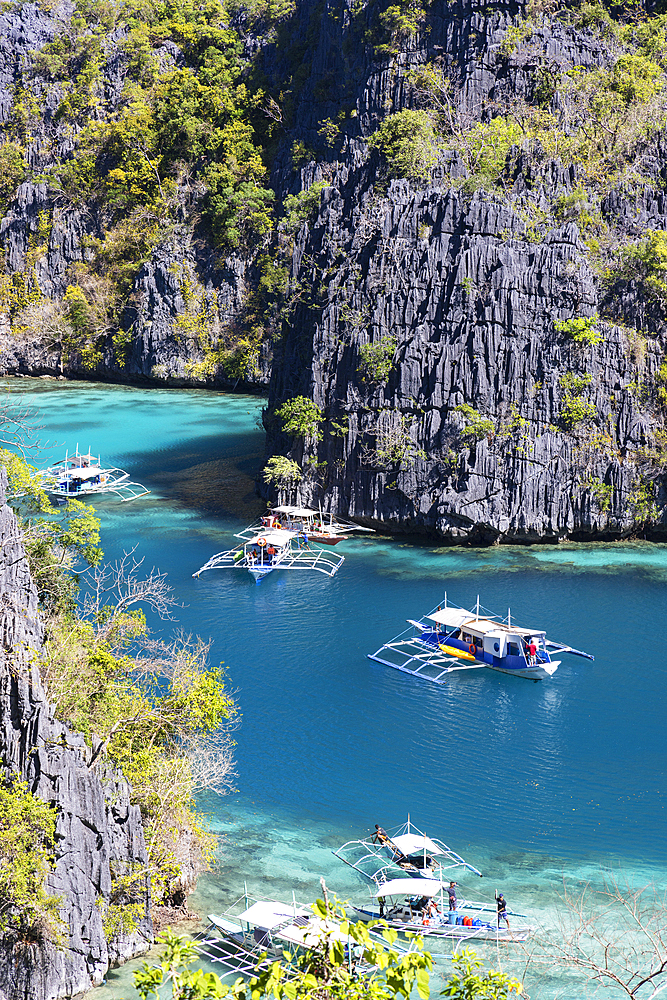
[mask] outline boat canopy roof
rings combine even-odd
[[[446,854],[444,850],[428,837],[411,833],[406,833],[392,838],[392,843],[396,845],[403,854],[410,856],[425,851],[429,854],[436,855]]]
[[[347,944],[349,940],[349,935],[343,934],[338,924],[333,921],[314,917],[311,913],[311,918],[307,924],[303,925],[292,923],[280,929],[277,936],[294,944],[310,948],[315,947],[324,940],[328,942],[334,940]]]
[[[273,528],[260,531],[250,539],[246,544],[257,544],[261,538],[269,544],[277,545],[281,547],[287,544],[291,538],[295,538],[298,533],[278,528]]]
[[[471,613],[462,609],[450,608],[446,608],[437,611],[427,616],[431,620],[444,625],[453,627],[457,627],[474,617]]]
[[[509,626],[503,622],[493,621],[487,618],[481,618],[461,609],[447,608],[426,616],[431,620],[449,627],[464,627],[473,634],[480,636],[491,634],[499,634],[510,633],[510,635],[529,636],[545,636],[545,631],[541,629],[531,629],[513,624]]]
[[[445,888],[445,883],[439,880],[419,878],[404,878],[387,881],[372,891],[372,896],[377,898],[395,895],[420,896],[432,897]]]
[[[252,926],[256,926],[262,929],[269,930],[291,918],[293,919],[297,916],[307,916],[312,915],[309,910],[289,904],[272,901],[261,900],[256,902],[235,919],[247,923]]]
[[[103,471],[99,466],[89,467],[78,467],[78,466],[68,471],[72,478],[82,480],[87,480],[99,476]]]
[[[271,511],[273,513],[284,513],[291,516],[298,517],[311,517],[315,516],[319,513],[313,509],[285,506],[273,507]]]

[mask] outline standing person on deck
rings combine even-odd
[[[507,905],[504,897],[502,893],[501,893],[496,896],[497,904],[497,924],[499,930],[501,919],[505,921],[508,932],[510,929],[507,913]]]
[[[451,911],[456,910],[457,906],[457,895],[456,890],[457,882],[451,882],[447,890],[449,898],[449,910]]]

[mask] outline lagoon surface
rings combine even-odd
[[[263,434],[257,424],[263,401],[250,396],[9,378],[1,384],[33,407],[43,466],[81,445],[124,469],[153,492],[132,504],[97,502],[107,561],[134,547],[147,564],[166,571],[181,607],[177,623],[151,622],[155,631],[167,635],[177,627],[213,640],[212,657],[225,663],[243,717],[237,736],[237,793],[201,803],[223,839],[218,870],[203,878],[191,903],[203,913],[223,909],[247,889],[250,893],[309,900],[319,892],[320,875],[343,898],[366,899],[366,886],[330,850],[380,824],[390,830],[410,815],[416,824],[442,839],[485,873],[485,880],[459,877],[464,892],[493,897],[494,887],[504,892],[510,904],[555,932],[564,878],[573,890],[588,880],[599,885],[607,869],[637,885],[667,883],[665,787],[667,695],[667,547],[646,543],[457,549],[390,538],[349,540],[336,547],[347,559],[336,578],[275,572],[259,586],[243,571],[214,571],[194,580],[191,575],[211,554],[234,544],[233,536],[263,509],[252,484],[263,454]],[[462,672],[440,687],[369,661],[365,656],[443,599],[445,591],[453,604],[482,605],[546,632],[596,655],[595,663],[566,655],[554,678],[539,684],[488,671]],[[576,1000],[595,992],[556,970],[526,979],[533,1000]],[[96,993],[100,1000],[132,995],[127,968]]]

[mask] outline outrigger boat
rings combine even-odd
[[[246,569],[259,584],[271,572],[277,569],[298,570],[314,570],[333,577],[344,562],[344,556],[336,556],[320,548],[312,548],[307,539],[295,532],[279,528],[272,528],[253,535],[242,544],[213,556],[192,575],[197,578],[206,570],[224,568]]]
[[[132,501],[151,493],[140,484],[130,481],[129,474],[115,467],[103,467],[99,456],[95,457],[91,453],[79,454],[78,444],[74,455],[66,454],[65,458],[47,469],[42,474],[41,484],[47,493],[60,500],[80,499],[103,494],[112,494],[123,502]]]
[[[245,894],[220,916],[209,914],[211,931],[198,945],[198,951],[212,962],[218,963],[226,970],[222,975],[251,976],[276,960],[287,961],[288,973],[296,974],[305,953],[321,945],[336,941],[343,945],[351,970],[360,975],[370,973],[375,968],[363,959],[363,948],[341,929],[340,922],[333,917],[325,918],[314,912],[313,908],[304,906],[294,901],[290,904],[272,900],[252,900]],[[371,929],[371,938],[387,946],[380,933]],[[408,945],[393,946],[401,954],[407,954],[413,949]]]
[[[414,825],[408,816],[407,822],[398,828],[390,835],[377,825],[375,833],[363,839],[349,841],[331,853],[378,887],[389,880],[404,877],[442,880],[447,872],[457,869],[466,869],[481,877],[482,873],[439,839],[428,837]]]
[[[447,604],[446,593],[444,603],[417,621],[408,619],[408,628],[367,657],[390,667],[437,683],[444,683],[448,675],[455,671],[486,668],[517,676],[538,680],[552,676],[562,661],[551,659],[551,653],[568,653],[594,661],[594,656],[561,642],[547,640],[545,630],[517,626],[512,620],[510,610],[505,620],[489,614],[480,614],[479,598],[475,612]]]
[[[267,529],[283,529],[306,535],[308,539],[324,544],[333,545],[348,538],[354,532],[375,534],[374,530],[339,518],[330,513],[326,514],[309,508],[290,506],[278,506],[271,509],[257,522],[234,536],[239,538],[246,539]]]
[[[498,926],[497,906],[458,898],[456,909],[450,910],[446,884],[440,880],[420,878],[403,878],[388,881],[371,889],[372,902],[366,905],[350,907],[357,917],[365,921],[383,920],[400,932],[452,939],[462,941],[525,942],[536,928],[525,924],[511,928]],[[487,919],[480,915],[489,910],[495,915]],[[507,910],[512,917],[523,916]]]

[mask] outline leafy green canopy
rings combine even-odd
[[[60,899],[47,892],[45,883],[47,875],[53,870],[53,852],[56,818],[54,810],[31,793],[25,783],[0,784],[0,931],[21,936],[25,940],[39,940],[46,935],[57,937],[60,926],[58,910]]]
[[[359,350],[360,363],[357,369],[365,382],[386,382],[389,377],[394,366],[394,357],[398,342],[396,336],[387,335],[380,338],[377,342],[360,345]]]
[[[324,419],[320,407],[312,400],[303,396],[297,396],[284,402],[275,412],[276,416],[281,419],[283,432],[296,437],[312,438],[316,440],[321,440],[321,433],[319,426]]]
[[[66,93],[55,117],[82,125],[73,157],[55,169],[54,178],[73,201],[96,200],[117,221],[129,212],[149,211],[155,222],[179,215],[176,179],[188,174],[196,177],[205,190],[204,206],[206,217],[218,246],[230,248],[265,235],[271,227],[273,193],[264,186],[266,171],[262,158],[262,137],[257,135],[253,123],[266,95],[258,88],[252,95],[242,80],[241,42],[238,33],[230,29],[224,5],[217,0],[197,4],[192,0],[79,0],[69,26],[36,56],[36,69],[64,83]],[[128,66],[120,108],[101,117],[92,113],[102,100],[102,50],[105,37],[113,28],[126,30],[122,48]],[[174,41],[184,52],[185,65],[177,67],[154,52],[157,39]]]
[[[378,149],[384,156],[391,176],[427,180],[437,161],[437,143],[432,117],[425,111],[403,110],[386,118],[378,129],[368,140],[369,147]]]

